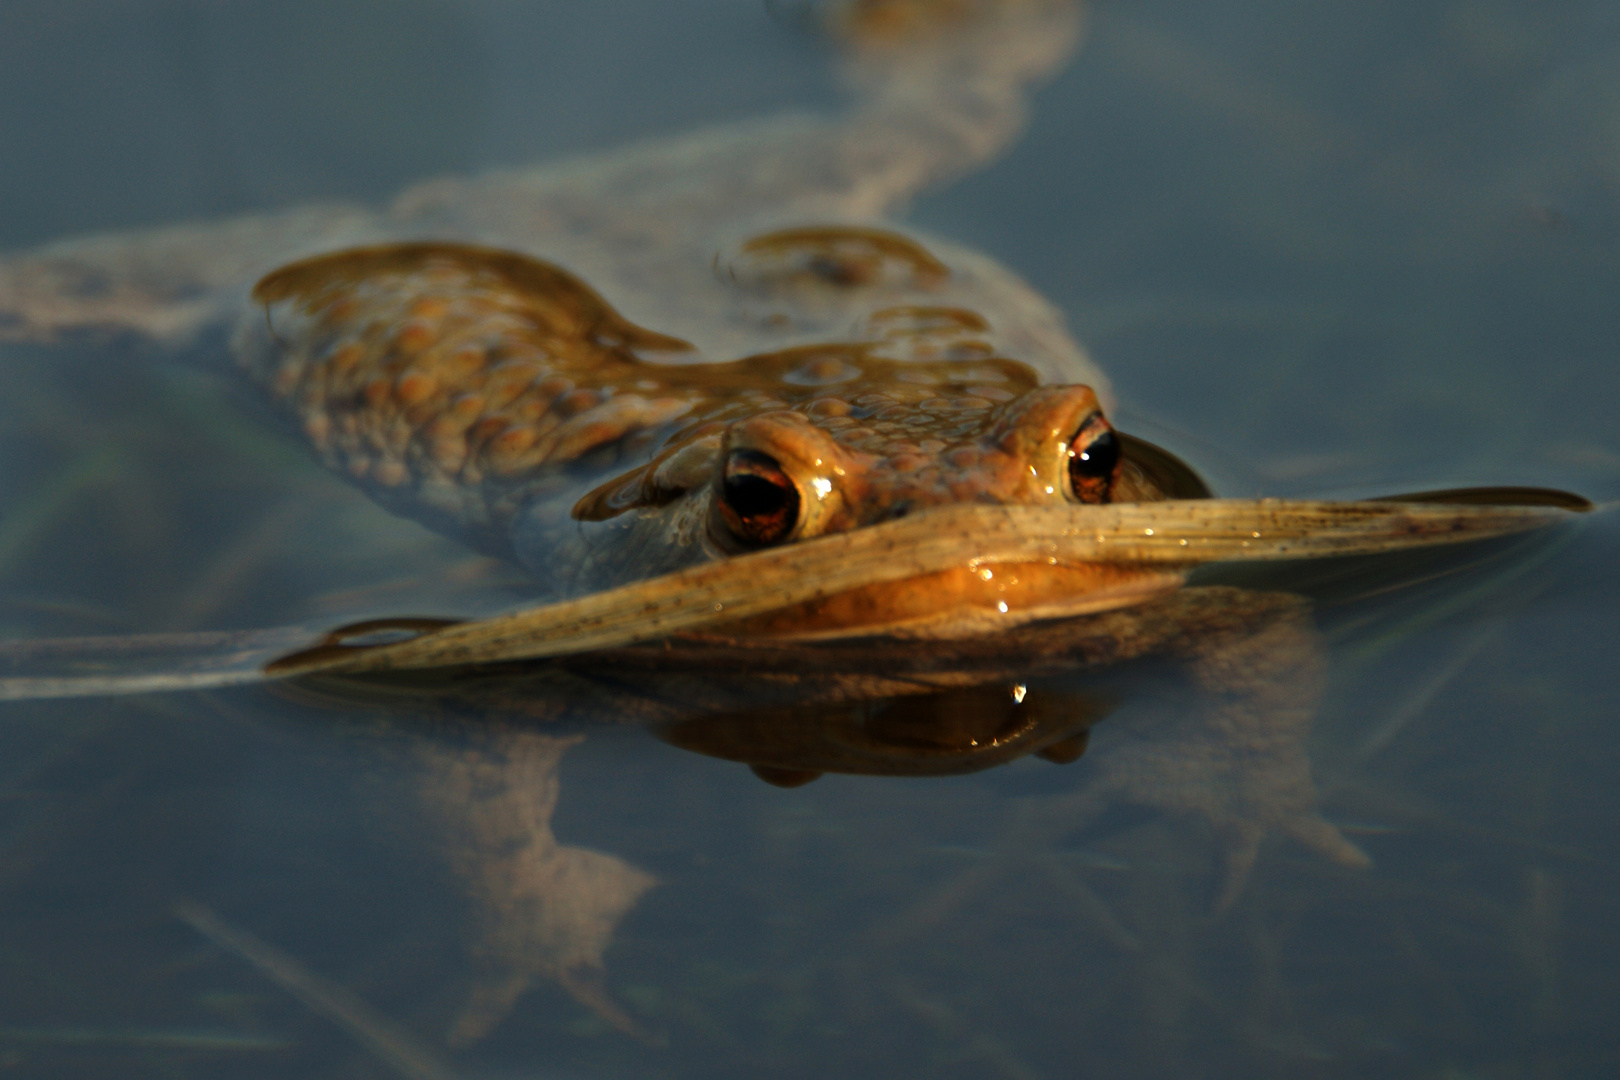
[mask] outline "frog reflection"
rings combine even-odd
[[[1347,867],[1366,866],[1365,856],[1319,816],[1304,740],[1322,685],[1306,602],[1279,593],[1237,609],[1227,588],[1186,589],[1137,611],[1106,613],[1014,631],[994,650],[938,642],[877,640],[793,648],[691,640],[525,665],[501,665],[390,678],[319,678],[303,682],[305,699],[397,717],[390,724],[414,763],[412,790],[469,902],[468,956],[474,984],[450,1031],[454,1041],[472,1041],[494,1028],[536,978],[553,979],[619,1030],[647,1037],[606,988],[603,959],[619,922],[655,882],[651,875],[617,856],[559,842],[550,824],[560,796],[558,764],[583,725],[636,723],[684,749],[746,763],[771,784],[795,787],[829,771],[878,777],[951,775],[993,768],[1032,754],[1076,771],[1063,792],[1026,801],[1015,824],[1027,843],[1057,845],[1111,807],[1126,803],[1209,827],[1225,840],[1213,891],[1216,912],[1237,899],[1263,838],[1282,833]],[[1182,639],[1180,692],[1166,700],[1166,673],[1157,666],[1133,669],[1134,641],[1163,656],[1163,637],[1135,629],[1153,623],[1202,629]],[[555,735],[560,720],[577,733]]]
[[[957,774],[994,767],[1030,753],[1060,765],[1078,761],[1086,749],[1091,725],[1109,710],[1108,704],[1075,694],[1032,690],[1026,682],[905,697],[813,706],[786,706],[699,717],[662,727],[659,736],[683,749],[744,762],[765,782],[782,787],[799,787],[829,772],[887,776],[929,776]]]

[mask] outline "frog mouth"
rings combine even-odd
[[[1186,577],[1183,567],[1095,562],[1068,563],[1051,557],[1040,561],[979,562],[863,586],[706,627],[703,633],[719,636],[809,641],[878,634],[897,637],[960,638],[995,632],[1032,621],[1092,614],[1135,604],[1181,587]]]
[[[854,637],[883,633],[967,636],[1010,623],[1117,608],[1146,600],[1178,585],[1193,567],[1216,561],[1291,560],[1376,553],[1510,535],[1562,522],[1592,505],[1579,497],[1532,489],[1474,489],[1365,501],[1195,499],[1071,507],[963,505],[932,508],[894,521],[709,563],[591,595],[487,619],[408,630],[407,638],[377,643],[375,623],[356,643],[341,629],[314,646],[271,663],[264,673],[274,678],[323,672],[355,674],[559,657],[683,635],[774,632],[790,637]],[[1024,575],[1037,584],[1009,600],[990,584]],[[1041,597],[1039,583],[1063,586]],[[956,601],[940,604],[939,595],[952,590]]]

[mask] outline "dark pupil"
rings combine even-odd
[[[746,538],[759,543],[770,543],[785,539],[797,525],[800,498],[797,488],[773,457],[756,451],[738,449],[727,458],[722,493],[726,514],[734,530]]]
[[[1103,479],[1111,476],[1120,458],[1120,444],[1112,430],[1107,430],[1084,446],[1070,460],[1070,470],[1073,475],[1090,479]]]
[[[738,515],[744,518],[772,515],[783,510],[788,500],[788,491],[771,481],[751,473],[727,477],[725,488],[727,500]]]

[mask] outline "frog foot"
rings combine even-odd
[[[472,990],[450,1027],[449,1040],[454,1046],[475,1042],[497,1026],[536,979],[552,979],[612,1027],[648,1042],[649,1038],[609,994],[603,982],[603,956],[620,921],[657,879],[616,856],[559,843],[550,826],[558,795],[557,770],[562,756],[579,738],[491,728],[459,745],[425,741],[413,749],[422,767],[417,793],[460,881],[472,912]]]
[[[1173,742],[1094,748],[1098,776],[1080,791],[1045,801],[1038,812],[1054,833],[1071,835],[1098,819],[1108,809],[1122,805],[1138,807],[1183,820],[1201,822],[1213,831],[1220,849],[1210,913],[1218,916],[1230,910],[1244,891],[1264,840],[1275,834],[1286,835],[1334,863],[1354,870],[1371,867],[1371,859],[1320,814],[1303,747],[1277,748],[1271,754],[1227,753],[1193,735]]]
[[[1324,686],[1325,657],[1305,601],[1282,594],[1252,594],[1193,636],[1185,648],[1191,695],[1174,695],[1165,704],[1116,717],[1094,732],[1088,761],[1094,777],[1084,789],[1049,802],[1041,811],[1054,833],[1073,834],[1112,805],[1125,804],[1205,823],[1220,840],[1220,867],[1212,908],[1218,915],[1238,900],[1255,864],[1263,839],[1273,834],[1286,835],[1341,866],[1364,870],[1371,859],[1322,816],[1305,744]]]
[[[550,850],[521,852],[521,867],[497,865],[503,860],[486,859],[479,879],[468,883],[475,903],[475,923],[481,929],[471,951],[476,964],[472,986],[449,1028],[448,1043],[463,1046],[481,1040],[501,1023],[537,979],[554,980],[580,1004],[616,1030],[644,1042],[657,1042],[616,1002],[606,986],[602,955],[619,920],[655,881],[652,876],[611,855],[578,848],[546,845]]]

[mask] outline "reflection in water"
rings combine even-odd
[[[1051,848],[1122,804],[1199,822],[1214,832],[1222,852],[1212,909],[1223,912],[1239,897],[1264,837],[1285,833],[1345,867],[1363,867],[1367,857],[1319,815],[1304,744],[1321,688],[1322,659],[1307,602],[1297,597],[1211,587],[1189,589],[1139,609],[1029,627],[994,642],[869,641],[802,645],[690,639],[545,663],[440,671],[393,679],[313,679],[296,693],[307,700],[393,714],[390,730],[408,746],[415,795],[471,906],[466,939],[474,989],[451,1025],[452,1042],[467,1043],[490,1033],[535,978],[555,979],[582,1003],[625,1033],[647,1036],[603,987],[603,956],[620,921],[655,882],[654,876],[617,857],[560,843],[552,830],[562,755],[586,736],[550,733],[545,725],[554,720],[649,723],[665,741],[702,754],[744,762],[770,784],[794,788],[827,773],[926,778],[984,770],[1033,754],[1062,765],[1081,759],[1093,726],[1121,705],[1105,747],[1086,756],[1077,787],[1029,801],[1010,823],[1022,848]],[[1092,917],[1117,928],[1119,920],[1092,896]]]
[[[637,724],[681,749],[745,764],[772,786],[793,789],[834,773],[879,779],[943,777],[1001,767],[1035,755],[1063,769],[1065,782],[994,808],[983,848],[962,850],[969,864],[898,909],[881,911],[865,934],[882,951],[914,946],[1003,889],[1055,889],[1069,907],[1052,929],[1081,924],[1120,956],[1137,954],[1142,915],[1080,880],[1059,854],[1124,807],[1190,825],[1217,850],[1200,917],[1217,920],[1239,904],[1267,837],[1288,837],[1340,874],[1371,865],[1361,848],[1322,816],[1307,748],[1327,669],[1313,601],[1295,593],[1203,584],[1130,610],[1024,627],[994,639],[970,641],[861,640],[808,643],[693,637],[560,659],[378,676],[312,677],[291,685],[292,694],[312,704],[377,719],[396,758],[410,762],[397,809],[423,815],[468,904],[460,937],[470,987],[449,1027],[452,1043],[467,1045],[493,1032],[536,978],[555,981],[610,1026],[654,1042],[668,1017],[641,1017],[606,990],[604,959],[618,927],[656,881],[652,874],[619,856],[559,842],[551,820],[570,794],[558,777],[563,755],[606,725]],[[1288,581],[1345,609],[1370,598],[1391,618],[1403,585],[1419,584],[1405,605],[1435,605],[1435,587],[1463,593],[1485,572],[1506,583],[1546,544],[1520,542],[1297,568]],[[1378,836],[1377,826],[1351,823],[1358,834]],[[701,914],[712,910],[702,897],[687,903]],[[1149,871],[1103,860],[1102,869]],[[723,931],[717,908],[701,917]],[[924,1007],[897,985],[897,1000]]]
[[[1031,753],[1057,763],[1072,763],[1084,754],[1091,724],[1107,713],[1109,707],[1071,693],[1032,691],[1025,682],[939,693],[814,706],[786,706],[704,716],[671,724],[660,731],[663,738],[684,749],[744,762],[763,779],[779,786],[802,786],[828,772],[900,776],[947,775],[981,770]]]

